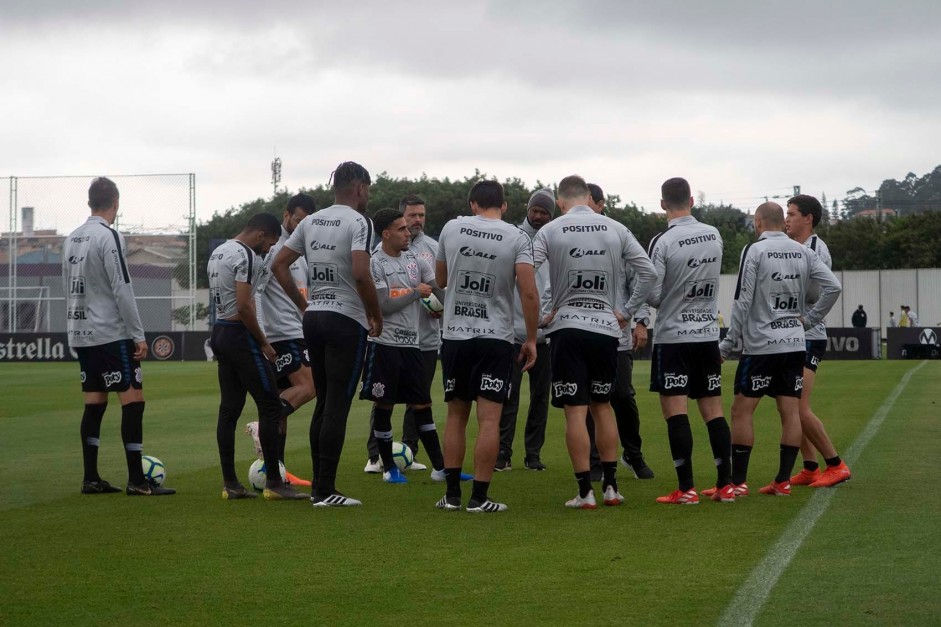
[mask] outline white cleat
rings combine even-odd
[[[615,506],[623,504],[625,498],[618,492],[617,492],[613,486],[609,485],[604,492],[604,504],[607,506]]]
[[[363,505],[361,501],[348,497],[338,493],[335,493],[326,497],[311,497],[312,507],[343,507],[358,506]]]
[[[565,502],[565,507],[576,509],[596,509],[597,506],[593,490],[587,494],[584,498],[577,494],[574,498]]]
[[[366,464],[364,468],[364,472],[368,474],[379,474],[383,472],[383,468],[382,464],[381,459],[377,458],[375,462],[372,459],[368,459]]]
[[[406,470],[424,471],[428,469],[428,466],[424,464],[417,461],[413,461],[412,463]]]

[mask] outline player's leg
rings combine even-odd
[[[328,334],[325,340],[325,363],[329,364],[327,371],[327,387],[328,393],[323,409],[319,440],[319,475],[316,489],[315,504],[336,493],[336,475],[345,438],[347,420],[352,402],[362,372],[366,346],[366,330],[355,321],[340,314],[324,313],[323,319],[324,332]]]
[[[502,409],[500,424],[500,444],[498,457],[494,469],[499,472],[512,469],[512,448],[516,433],[519,408],[520,390],[523,373],[515,358],[520,349],[520,345],[514,345],[514,361],[510,393],[507,400]]]
[[[430,389],[428,385],[426,355],[416,348],[414,349],[399,349],[400,357],[398,387],[398,400],[407,404],[414,418],[416,431],[433,467],[432,480],[445,481],[443,454],[433,417]]]
[[[317,324],[318,312],[309,312],[304,315],[303,325],[310,361],[312,377],[317,394],[316,400],[309,428],[309,439],[312,467],[312,492],[316,493],[316,487],[318,482],[320,463],[319,443],[323,421],[324,409],[331,392],[327,385],[326,344],[327,330]]]
[[[805,352],[777,354],[770,357],[773,370],[771,395],[775,396],[778,412],[780,416],[782,429],[779,453],[779,470],[773,482],[759,490],[764,494],[783,496],[790,494],[790,486],[789,481],[794,464],[799,453],[802,434],[800,422],[800,398],[802,394],[804,361]]]
[[[611,399],[611,404],[617,425],[620,442],[623,448],[622,463],[639,479],[654,479],[654,474],[645,461],[642,450],[642,440],[639,429],[639,412],[632,383],[633,358],[629,351],[619,351],[617,374],[614,390]]]
[[[220,392],[220,403],[218,413],[216,435],[224,486],[234,488],[239,485],[234,463],[235,449],[235,434],[237,421],[244,407],[247,391],[242,385],[238,372],[238,366],[233,359],[234,339],[228,328],[224,329],[218,326],[213,329],[213,349],[217,359],[217,375]]]
[[[313,382],[311,368],[307,365],[302,365],[286,376],[291,387],[281,393],[281,413],[279,419],[278,432],[279,436],[278,447],[279,459],[286,464],[286,450],[288,417],[302,405],[308,402],[316,397],[315,388]],[[286,470],[287,480],[293,485],[311,486],[311,482],[300,479]],[[293,390],[298,390],[298,396],[286,397],[284,393]]]
[[[241,385],[252,397],[258,412],[259,434],[266,471],[266,477],[263,495],[266,500],[299,500],[309,498],[309,494],[298,492],[288,483],[282,480],[280,473],[279,438],[278,428],[283,408],[279,394],[276,375],[272,364],[265,359],[258,344],[246,330],[247,352],[243,349],[238,370]]]
[[[446,494],[437,503],[438,509],[453,510],[461,509],[461,475],[466,449],[466,430],[471,408],[471,402],[455,397],[447,401],[447,414],[445,427],[443,456],[446,486]],[[448,369],[444,369],[446,376]]]
[[[525,445],[526,453],[523,465],[528,469],[538,471],[547,469],[541,460],[541,450],[544,444],[548,418],[549,400],[549,389],[551,381],[551,373],[549,363],[549,349],[547,344],[541,342],[537,347],[537,358],[533,367],[528,371],[529,379],[529,408],[525,430]],[[514,383],[515,388],[520,384]]]
[[[76,349],[79,358],[81,377],[81,382],[84,398],[84,410],[80,426],[83,460],[83,482],[81,493],[88,494],[117,493],[122,490],[99,477],[97,464],[100,441],[100,433],[101,423],[108,404],[108,393],[102,376],[102,372],[95,354],[102,349],[98,347],[80,347]]]
[[[403,432],[402,440],[412,451],[416,459],[419,452],[421,439],[413,407],[408,406],[403,417]],[[422,370],[424,377],[424,385],[429,396],[437,367],[438,355],[438,350],[428,350],[420,351],[422,356]],[[413,460],[412,470],[425,470],[425,465]]]
[[[692,461],[693,439],[688,413],[689,375],[689,365],[684,345],[654,344],[652,356],[650,390],[659,394],[662,415],[666,423],[671,454],[679,487],[668,495],[658,498],[657,502],[672,504],[698,504],[698,496],[694,488]]]
[[[761,397],[750,397],[736,391],[731,408],[732,474],[732,482],[735,487],[735,496],[744,496],[748,494],[746,482],[750,456],[754,443],[753,416]]]

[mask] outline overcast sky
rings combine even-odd
[[[883,179],[925,174],[941,162],[941,2],[722,2],[351,2],[164,1],[156,2],[6,0],[0,13],[0,176],[21,176],[195,172],[199,219],[272,192],[269,165],[276,152],[283,162],[283,185],[290,190],[325,183],[336,164],[347,159],[395,177],[465,177],[477,168],[500,178],[518,176],[531,185],[577,173],[646,208],[658,208],[659,184],[670,176],[685,176],[711,202],[726,201],[750,209],[765,195],[788,195],[792,184],[833,201],[854,186],[875,189]],[[151,207],[135,220],[160,225],[178,220]],[[20,185],[20,204],[46,202],[30,183]],[[73,203],[82,208],[85,181],[78,182]],[[57,210],[37,206],[37,223]]]

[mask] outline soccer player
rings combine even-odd
[[[784,496],[790,495],[790,475],[801,444],[800,400],[802,395],[804,365],[806,354],[804,327],[810,328],[822,321],[839,296],[841,287],[837,279],[816,254],[786,236],[784,232],[784,212],[778,203],[766,202],[756,209],[754,223],[758,240],[743,249],[728,333],[720,344],[721,356],[726,358],[736,341],[742,340],[744,349],[736,371],[732,409],[732,480],[735,497],[748,495],[747,470],[754,441],[753,414],[761,398],[766,395],[775,398],[782,426],[778,473],[772,482],[759,490],[762,494]],[[819,288],[819,298],[808,312],[804,308],[811,282]]]
[[[437,241],[424,233],[425,214],[425,202],[420,196],[409,194],[402,198],[399,204],[399,209],[402,213],[411,238],[408,250],[434,268],[438,245]],[[430,394],[437,367],[439,346],[441,342],[439,321],[442,314],[428,311],[419,305],[419,348],[422,354],[425,376],[425,386]],[[415,412],[409,405],[405,412],[403,420],[402,443],[409,447],[415,457],[418,453],[419,435],[415,421]],[[372,415],[367,446],[369,457],[364,471],[368,473],[379,473],[383,471],[373,431]],[[415,459],[409,469],[417,471],[426,470],[426,466]]]
[[[475,449],[472,493],[466,511],[473,513],[493,513],[506,511],[507,505],[490,500],[488,492],[499,448],[500,417],[509,392],[513,365],[513,305],[514,281],[520,295],[526,327],[526,340],[518,352],[525,372],[536,360],[536,329],[538,325],[539,308],[532,261],[532,242],[527,234],[502,220],[506,207],[503,188],[498,181],[480,180],[471,188],[468,201],[473,215],[448,221],[441,233],[436,261],[436,281],[441,288],[447,287],[444,314],[444,338],[442,349],[445,400],[448,404],[444,449],[446,493],[435,505],[440,509],[452,511],[461,509],[461,473],[466,447],[466,429],[472,402],[477,402],[478,434]]]
[[[336,489],[336,478],[350,408],[362,370],[367,336],[378,337],[382,332],[382,317],[370,271],[370,252],[373,236],[371,220],[364,215],[369,199],[370,175],[364,167],[354,162],[344,162],[337,167],[332,176],[335,204],[305,218],[299,225],[272,262],[272,272],[299,310],[305,311],[303,323],[317,397],[310,428],[310,438],[314,492],[312,503],[314,507],[359,506],[361,501],[345,496]],[[306,300],[290,277],[289,266],[303,254],[308,265],[308,292]]]
[[[619,492],[616,479],[618,434],[610,400],[616,377],[618,340],[631,317],[643,303],[656,278],[653,265],[627,227],[593,211],[588,205],[590,195],[586,182],[580,176],[567,176],[558,185],[558,202],[562,215],[540,229],[533,241],[534,262],[537,268],[548,261],[552,288],[551,317],[548,323],[552,377],[552,404],[563,409],[566,421],[566,442],[578,485],[578,494],[564,504],[567,508],[594,509],[596,504],[589,471],[589,437],[586,423],[589,407],[595,421],[596,439],[602,462],[604,503],[609,506],[620,505],[624,499]],[[625,263],[637,273],[637,281],[629,300],[621,306],[619,294]]]
[[[315,201],[311,196],[301,193],[290,197],[283,213],[280,238],[264,258],[261,277],[256,295],[256,308],[264,331],[277,355],[274,365],[278,383],[282,408],[278,428],[278,458],[284,463],[287,432],[287,418],[301,406],[314,398],[316,394],[311,373],[308,350],[303,335],[302,316],[276,279],[272,279],[270,266],[272,261],[297,226],[305,217],[314,213],[316,209]],[[303,295],[307,290],[307,266],[296,260],[289,268],[292,279]],[[288,473],[288,480],[295,485],[311,485]]]
[[[277,241],[282,227],[272,214],[260,213],[251,217],[238,235],[217,247],[210,256],[207,268],[211,301],[216,308],[216,319],[211,336],[211,346],[218,359],[218,378],[221,396],[217,424],[217,440],[224,483],[222,494],[223,499],[253,498],[257,496],[238,481],[235,470],[234,451],[236,425],[245,403],[246,393],[251,395],[258,409],[259,433],[267,474],[263,496],[268,500],[309,498],[307,494],[297,492],[280,478],[278,427],[283,411],[283,406],[279,397],[274,366],[277,354],[258,322],[254,296],[261,276],[263,257]]]
[[[550,376],[549,351],[543,328],[538,328],[537,333],[537,356],[533,367],[528,371],[529,383],[529,405],[524,435],[525,449],[524,468],[536,471],[547,469],[541,460],[541,450],[544,443],[548,417]],[[515,438],[520,396],[520,389],[523,373],[516,361],[509,397],[503,408],[500,427],[500,450],[495,467],[496,472],[512,469],[512,445]],[[533,193],[528,201],[527,216],[519,227],[531,238],[552,219],[552,213],[555,207],[555,196],[551,189],[545,188]],[[548,314],[549,292],[549,267],[545,266],[535,273],[536,284],[540,299],[540,316]],[[514,298],[514,349],[517,354],[526,336],[522,304],[518,294]]]
[[[116,493],[122,491],[99,476],[97,464],[101,423],[107,407],[109,392],[116,392],[122,407],[121,431],[128,471],[127,495],[154,496],[175,494],[175,490],[150,484],[144,477],[142,466],[142,422],[144,405],[141,363],[148,351],[125,258],[124,236],[112,228],[119,208],[119,191],[114,182],[104,177],[93,179],[88,191],[88,204],[92,215],[65,239],[62,256],[64,285],[66,297],[68,344],[78,355],[85,406],[80,428],[83,456],[84,476],[81,490],[83,494]]]
[[[426,384],[426,370],[419,344],[419,317],[424,310],[419,300],[434,293],[443,300],[445,293],[437,288],[432,265],[409,250],[410,233],[402,212],[397,209],[382,209],[374,215],[373,222],[382,239],[371,259],[371,270],[383,316],[383,333],[369,340],[360,398],[374,401],[373,420],[374,436],[384,470],[383,479],[388,483],[396,484],[408,482],[393,460],[391,417],[395,403],[406,403],[414,412],[417,431],[433,466],[432,480],[445,481],[444,460],[431,409],[430,389]]]
[[[645,461],[642,451],[642,440],[639,430],[639,414],[632,382],[633,359],[631,350],[642,350],[648,341],[649,307],[645,303],[634,315],[634,324],[624,326],[618,345],[618,363],[616,379],[611,398],[611,403],[618,429],[619,438],[623,449],[620,462],[639,479],[654,479],[654,473]],[[587,423],[591,442],[590,468],[592,481],[601,481],[603,477],[600,457],[595,440],[594,422],[589,410]],[[590,194],[588,205],[598,214],[605,214],[605,196],[601,187],[593,183],[587,183]],[[619,306],[627,302],[632,292],[635,277],[631,266],[625,263],[624,274],[621,284]]]
[[[688,412],[688,398],[696,400],[701,417],[706,424],[717,472],[716,491],[712,500],[734,503],[734,493],[731,485],[730,432],[723,410],[721,396],[721,361],[718,344],[717,295],[723,248],[721,236],[714,227],[701,223],[691,215],[693,201],[688,181],[679,177],[666,180],[661,186],[661,206],[667,214],[669,228],[653,238],[649,247],[651,258],[657,270],[657,283],[647,302],[658,309],[657,324],[654,334],[650,391],[659,393],[662,412],[667,425],[670,447],[678,481],[678,488],[666,496],[658,497],[657,503],[691,505],[699,503],[699,496],[694,487],[692,460],[693,438]]]
[[[806,352],[803,370],[803,381],[799,408],[802,433],[801,448],[804,469],[789,479],[791,485],[810,485],[814,487],[830,487],[850,479],[852,473],[839,456],[822,423],[811,407],[811,398],[815,384],[816,372],[827,348],[827,335],[825,323],[821,322],[805,331],[805,346]],[[814,231],[823,214],[822,204],[815,198],[808,195],[798,195],[788,200],[785,221],[785,229],[789,237],[813,251],[827,268],[831,267],[831,257],[827,245]],[[813,306],[820,295],[817,286],[811,283],[807,289],[806,305]],[[825,461],[826,469],[821,473],[816,455],[819,450]]]

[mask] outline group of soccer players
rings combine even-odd
[[[826,347],[824,318],[841,292],[824,243],[812,232],[823,214],[819,201],[803,194],[789,200],[786,212],[776,203],[764,203],[754,212],[757,241],[743,249],[728,335],[720,344],[716,301],[724,245],[717,230],[694,219],[689,183],[680,177],[667,180],[660,191],[669,229],[653,238],[646,253],[627,228],[604,215],[601,191],[576,175],[563,178],[556,191],[538,190],[530,200],[525,230],[502,220],[507,206],[499,182],[477,181],[467,198],[471,214],[447,222],[437,242],[424,234],[424,202],[410,195],[398,207],[366,215],[371,178],[360,164],[345,161],[332,174],[335,204],[318,211],[309,195],[292,196],[280,221],[269,213],[252,216],[239,234],[212,252],[207,269],[216,319],[210,343],[218,361],[220,395],[217,436],[226,500],[256,497],[238,481],[234,467],[235,427],[249,393],[258,407],[258,441],[267,472],[263,494],[265,499],[309,499],[316,508],[362,504],[337,490],[337,472],[354,395],[373,402],[367,472],[380,472],[387,483],[408,483],[393,461],[392,413],[396,404],[408,406],[403,439],[415,450],[419,440],[432,466],[431,478],[447,485],[437,508],[490,514],[508,509],[488,495],[493,471],[509,468],[521,373],[530,371],[530,408],[526,431],[526,468],[544,470],[539,454],[545,435],[546,396],[564,412],[566,442],[578,489],[565,507],[596,509],[592,480],[600,480],[604,505],[622,504],[616,476],[619,440],[624,449],[622,460],[641,479],[654,476],[642,457],[629,347],[645,343],[649,306],[657,310],[650,389],[659,394],[678,482],[677,489],[656,501],[668,504],[697,504],[687,399],[695,399],[707,429],[717,471],[716,484],[701,494],[723,503],[748,495],[747,470],[753,442],[752,415],[761,397],[775,397],[782,424],[779,473],[759,492],[786,496],[794,484],[828,488],[851,477],[810,404],[816,369]],[[112,228],[119,198],[115,183],[100,177],[88,190],[92,217],[66,240],[63,262],[71,346],[78,352],[86,401],[81,431],[85,468],[83,493],[118,492],[96,472],[98,437],[109,391],[119,393],[129,474],[127,494],[170,495],[174,490],[149,484],[141,475],[143,397],[140,363],[147,351],[124,258],[124,239]],[[316,396],[309,432],[313,477],[310,494],[296,490],[304,481],[272,471],[283,463],[288,417]],[[721,363],[739,343],[744,351],[736,372],[730,429],[721,403]],[[438,360],[439,341],[447,415],[442,446],[433,417],[431,388]],[[478,425],[472,475],[463,473],[467,424],[475,402]],[[441,314],[427,310],[422,301],[443,301]],[[461,485],[471,480],[471,493],[465,505]],[[804,469],[790,476],[802,449]],[[818,451],[827,467],[818,469]],[[591,471],[597,457],[600,477]]]

